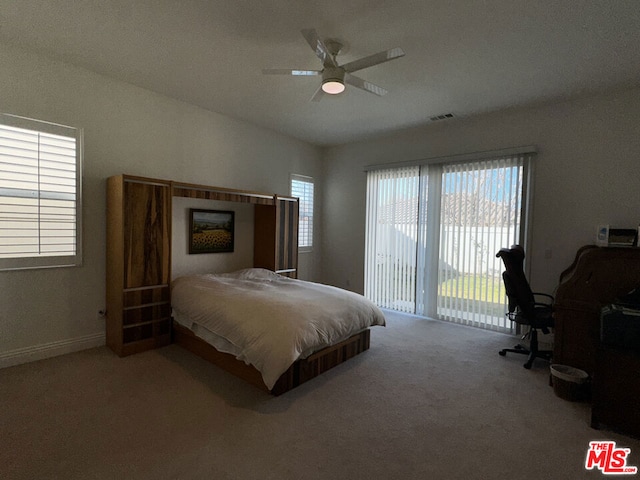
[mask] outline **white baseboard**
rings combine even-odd
[[[0,368],[4,368],[34,361],[53,357],[65,354],[105,345],[105,333],[99,333],[76,338],[58,341],[46,344],[33,346],[0,353]]]

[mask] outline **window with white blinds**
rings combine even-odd
[[[410,166],[371,168],[367,173],[367,206],[365,260],[365,295],[381,307],[502,331],[511,331],[512,323],[505,318],[506,298],[501,276],[502,265],[495,255],[500,248],[516,243],[525,244],[528,171],[533,153],[528,146],[515,151],[479,159],[448,159]]]
[[[0,118],[0,270],[80,265],[81,261],[80,222],[81,205],[80,201],[81,130],[74,128],[2,114]]]
[[[299,198],[299,223],[298,242],[299,252],[311,251],[313,244],[313,230],[314,208],[314,182],[312,177],[293,174],[291,177],[291,196]]]

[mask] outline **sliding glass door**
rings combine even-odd
[[[512,327],[505,317],[505,294],[501,276],[502,266],[495,254],[501,248],[516,243],[524,244],[525,234],[523,227],[526,214],[527,171],[531,154],[510,154],[488,159],[460,162],[436,163],[368,171],[367,232],[365,276],[365,295],[382,307],[502,331],[510,331]]]
[[[523,181],[523,158],[512,158],[443,166],[441,208],[439,229],[440,239],[436,317],[460,323],[501,330],[509,330],[512,323],[505,318],[505,293],[501,275],[503,266],[495,254],[500,248],[521,242],[521,233]]]

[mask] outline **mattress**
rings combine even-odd
[[[238,359],[254,366],[262,375],[265,384],[270,390],[280,376],[297,360],[328,346],[336,344],[369,327],[386,325],[383,313],[376,305],[361,295],[331,286],[284,277],[268,270],[255,268],[222,274],[204,274],[181,276],[172,282],[172,307],[175,321],[189,329],[197,336],[208,342],[220,351],[233,354]]]

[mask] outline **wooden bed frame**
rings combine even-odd
[[[355,356],[369,349],[370,335],[370,330],[366,329],[335,345],[324,348],[304,359],[296,361],[278,380],[270,391],[266,386],[259,371],[252,366],[236,359],[233,355],[220,352],[186,328],[173,322],[173,342],[253,385],[274,395],[280,395],[308,381]]]
[[[254,208],[254,238],[253,267],[264,268],[288,277],[297,278],[299,202],[297,198],[272,194],[177,182],[167,180],[127,175],[116,175],[107,179],[107,273],[106,284],[107,296],[106,335],[107,345],[120,357],[167,345],[172,341],[241,378],[267,391],[259,371],[230,355],[218,352],[215,348],[173,322],[171,316],[172,199],[176,197],[252,204]],[[311,379],[369,348],[369,331],[365,330],[340,343],[317,352],[306,359],[295,362],[280,378],[269,393],[279,395]]]

